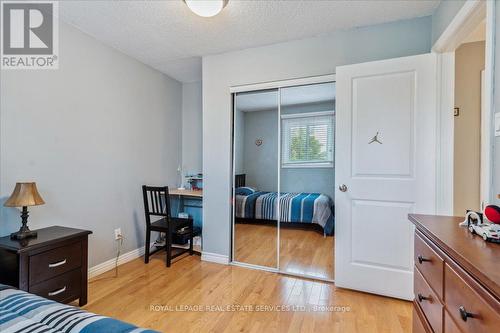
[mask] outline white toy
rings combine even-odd
[[[473,234],[476,234],[482,237],[484,241],[496,242],[500,242],[500,225],[498,224],[486,222],[486,220],[481,213],[481,215],[473,211],[471,211],[466,214],[465,220],[459,225],[463,226],[467,226],[468,230]],[[474,215],[475,219],[470,218]]]

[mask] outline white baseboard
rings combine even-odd
[[[202,252],[201,259],[203,261],[211,262],[221,264],[228,265],[229,263],[229,257],[226,255],[222,255],[214,253],[206,252]]]
[[[92,267],[88,271],[88,275],[89,279],[99,275],[115,268],[115,263],[116,259],[114,258]],[[144,246],[136,249],[120,255],[118,262],[118,266],[124,264],[140,257],[144,255]]]
[[[115,268],[115,263],[116,259],[113,258],[95,266],[89,268],[88,273],[88,277],[89,279],[111,270]],[[143,256],[145,251],[143,246],[141,247],[120,255],[118,262],[118,266],[126,263]],[[189,248],[189,245],[182,246],[176,244],[177,247]],[[219,261],[206,259],[208,261],[220,263],[225,263]],[[228,259],[225,255],[226,260],[226,264],[228,264]],[[151,243],[151,248],[153,248],[154,242]],[[217,254],[211,254],[209,255],[221,256]],[[195,248],[196,250],[196,242],[194,242]]]

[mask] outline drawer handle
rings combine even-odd
[[[418,293],[417,297],[419,302],[422,302],[424,300],[430,300],[430,297],[426,297],[419,293]]]
[[[64,292],[65,292],[67,287],[65,285],[64,287],[58,290],[51,292],[48,293],[48,296],[55,296]]]
[[[50,267],[48,268],[53,268],[66,264],[67,260],[65,258],[64,260],[54,263],[52,263],[48,265]]]
[[[460,315],[463,321],[467,321],[468,318],[473,318],[475,317],[473,313],[467,312],[464,306],[460,306],[459,309]]]
[[[421,255],[418,255],[417,260],[418,258],[419,263],[422,264],[424,262],[430,262],[431,260],[426,258]]]

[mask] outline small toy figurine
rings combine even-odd
[[[490,205],[484,208],[484,215],[473,211],[468,211],[465,220],[459,225],[463,226],[467,226],[469,231],[473,234],[477,234],[481,236],[485,241],[496,242],[500,243],[500,207],[492,205]],[[486,220],[493,222],[494,223],[487,222]]]

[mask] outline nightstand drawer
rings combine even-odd
[[[444,261],[427,243],[415,232],[414,245],[415,248],[414,253],[414,257],[415,265],[440,299],[443,297],[443,269]]]
[[[52,278],[80,267],[82,258],[82,242],[77,242],[72,244],[60,247],[38,254],[29,257],[31,270],[30,271],[29,282],[30,286]]]
[[[81,269],[76,269],[76,270],[66,273],[47,281],[31,286],[29,292],[58,302],[64,302],[69,299],[73,299],[79,295],[81,290]]]

